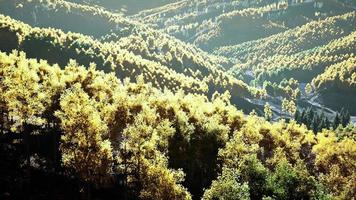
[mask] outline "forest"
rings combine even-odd
[[[353,0],[154,0],[148,1],[130,0],[0,0],[0,199],[57,200],[67,199],[94,200],[120,199],[125,200],[304,200],[353,200],[356,196],[356,4]]]

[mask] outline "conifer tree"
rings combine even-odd
[[[330,129],[330,125],[331,127],[329,119],[326,117],[325,120],[324,124],[325,122],[325,128]]]
[[[333,125],[333,129],[335,130],[339,125],[341,121],[339,114],[340,113],[337,113],[334,118]]]
[[[315,134],[319,131],[320,123],[321,125],[320,121],[319,121],[317,116],[315,116],[312,121],[311,126],[311,128]]]
[[[307,111],[307,127],[311,127],[311,126],[313,122],[314,116],[314,112],[312,108],[310,106]]]
[[[346,127],[350,122],[350,117],[351,119],[350,114],[348,110],[344,110],[344,113],[343,111],[341,119],[343,127]]]
[[[295,119],[296,122],[300,124],[302,121],[302,115],[299,110],[296,110],[294,119]]]
[[[301,118],[300,116],[301,120],[301,124],[302,123],[306,125],[307,124],[307,120],[306,119],[307,113],[305,109],[304,108],[301,114]]]

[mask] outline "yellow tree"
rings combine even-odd
[[[295,113],[297,108],[294,101],[292,100],[290,101],[285,98],[282,101],[282,110],[283,112],[287,112],[289,114],[293,116]]]
[[[9,55],[0,53],[0,66],[2,78],[0,80],[0,100],[3,104],[2,109],[6,111],[6,118],[12,132],[21,133],[25,147],[28,167],[30,164],[30,136],[35,127],[43,126],[46,121],[43,117],[43,114],[47,107],[51,98],[51,91],[48,87],[44,86],[40,79],[40,75],[38,74],[39,64],[36,60],[28,60],[23,52],[19,54],[16,51]]]
[[[313,90],[313,89],[310,83],[308,83],[305,88],[305,92],[308,94],[311,94]]]
[[[344,137],[343,139],[338,138],[334,132],[328,130],[325,130],[317,135],[317,143],[312,150],[316,157],[315,160],[315,164],[316,168],[321,174],[320,178],[323,183],[329,188],[333,195],[337,196],[340,199],[348,199],[356,195],[356,143],[354,139],[348,137]]]
[[[137,195],[142,199],[156,199],[160,200],[169,199],[191,199],[190,195],[182,185],[178,184],[183,181],[184,176],[183,171],[168,169],[168,161],[164,154],[167,150],[168,146],[168,137],[173,136],[174,130],[171,126],[170,122],[166,120],[159,122],[157,117],[157,113],[153,110],[147,107],[143,107],[143,111],[136,116],[135,116],[133,124],[129,125],[123,132],[123,140],[120,146],[120,155],[119,160],[121,171],[128,175],[127,181],[129,185],[133,186],[138,190],[136,195]]]
[[[47,101],[48,97],[45,87],[41,84],[39,75],[36,73],[38,69],[38,63],[34,60],[26,60],[25,55],[21,53],[19,55],[15,52],[8,57],[3,54],[1,55],[2,59],[9,59],[9,62],[2,61],[1,65],[3,78],[0,83],[2,92],[0,97],[5,104],[6,109],[8,112],[8,116],[11,120],[11,131],[16,132],[29,131],[29,126],[34,125],[41,125],[45,122],[41,116],[45,109],[45,102]]]
[[[62,162],[64,166],[74,169],[84,181],[98,183],[103,182],[112,170],[112,162],[113,160],[111,142],[107,139],[108,135],[107,125],[102,121],[100,114],[96,108],[95,103],[83,90],[80,84],[77,83],[65,92],[60,99],[60,110],[55,113],[55,114],[60,120],[63,133],[61,140]]]

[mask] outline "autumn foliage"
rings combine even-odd
[[[0,73],[1,131],[2,135],[24,134],[35,135],[45,135],[51,130],[59,135],[61,164],[68,175],[76,175],[86,184],[90,184],[98,188],[119,180],[117,174],[124,183],[125,191],[128,198],[153,199],[196,199],[202,197],[206,199],[348,199],[355,195],[355,149],[356,143],[353,135],[347,134],[348,130],[324,131],[315,135],[303,125],[299,125],[292,121],[288,123],[284,121],[272,123],[254,115],[246,116],[231,105],[229,93],[215,94],[210,102],[204,95],[186,94],[181,90],[177,92],[161,91],[145,83],[142,76],[138,76],[135,83],[118,80],[113,73],[109,74],[97,70],[93,63],[87,69],[72,61],[63,69],[42,60],[28,59],[24,53],[15,51],[10,54],[0,53]]]

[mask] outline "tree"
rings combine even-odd
[[[340,117],[341,123],[342,124],[344,128],[345,127],[350,123],[350,118],[351,118],[348,110],[345,110],[343,107],[340,113]]]
[[[335,132],[329,130],[325,130],[317,135],[317,139],[318,143],[312,147],[312,151],[315,155],[315,167],[321,174],[320,179],[319,177],[320,182],[324,184],[334,197],[338,199],[348,199],[356,195],[355,184],[356,175],[354,171],[354,164],[356,161],[356,153],[355,149],[356,141],[352,138],[346,136],[342,138],[338,138]]]
[[[333,124],[333,128],[334,130],[338,127],[341,122],[341,120],[339,114],[340,113],[337,113],[334,118]]]
[[[45,104],[50,98],[48,91],[40,82],[40,78],[36,72],[38,69],[38,64],[33,60],[26,60],[23,53],[19,54],[15,51],[13,56],[20,56],[15,65],[8,66],[3,72],[3,78],[0,83],[3,92],[0,96],[1,100],[5,102],[5,106],[8,113],[8,118],[11,118],[11,128],[13,132],[30,131],[30,126],[39,126],[45,123],[45,119],[42,118],[42,115],[45,110]]]
[[[266,119],[268,121],[270,121],[272,118],[273,113],[270,105],[268,104],[270,103],[266,103],[264,107],[265,120]]]
[[[330,122],[328,118],[326,117],[325,116],[325,121],[324,122],[325,126],[324,127],[328,129],[330,129]]]
[[[159,122],[157,113],[153,110],[145,106],[142,111],[134,117],[134,122],[123,130],[123,140],[120,145],[119,167],[119,171],[127,175],[128,183],[129,187],[134,188],[134,196],[144,199],[156,199],[160,200],[171,199],[175,199],[179,200],[184,199],[191,199],[190,195],[184,187],[180,184],[184,179],[184,173],[180,170],[168,169],[168,161],[164,154],[167,153],[168,138],[172,136],[175,130],[171,127],[171,123],[167,120]]]
[[[250,200],[249,187],[247,183],[240,183],[240,179],[239,174],[236,170],[227,168],[223,168],[222,173],[217,179],[213,181],[209,189],[205,190],[204,194],[202,198],[204,200],[216,200],[214,199],[221,200]]]
[[[305,88],[305,92],[308,94],[311,94],[313,90],[312,86],[310,86],[312,85],[308,83]]]
[[[300,124],[302,122],[302,118],[303,116],[300,112],[299,110],[296,110],[294,118],[296,122]]]
[[[307,111],[307,127],[310,128],[311,128],[313,122],[314,116],[315,118],[315,113],[313,109],[311,108],[313,107],[309,107]]]
[[[301,123],[305,124],[306,126],[307,122],[307,112],[304,108],[301,114]]]
[[[318,119],[318,118],[319,117],[315,116],[312,121],[310,129],[311,128],[315,134],[319,131],[319,127],[321,123]]]
[[[52,104],[52,97],[53,95],[51,85],[46,85],[46,81],[41,79],[41,77],[38,73],[40,65],[37,61],[26,59],[25,54],[15,51],[9,56],[0,52],[0,72],[1,76],[0,81],[0,102],[2,102],[2,108],[6,113],[6,121],[10,128],[10,132],[15,133],[19,133],[23,139],[22,141],[24,146],[27,168],[27,176],[30,176],[30,160],[31,154],[30,137],[33,132],[40,127],[45,125],[47,121],[44,117],[44,113],[48,107]]]
[[[288,114],[292,115],[293,117],[297,109],[294,101],[292,101],[294,100],[290,101],[285,98],[282,101],[282,111],[284,112],[288,112]]]
[[[214,94],[211,102],[205,95],[177,93],[167,91],[163,92],[144,83],[142,76],[134,83],[126,82],[122,84],[113,74],[109,75],[97,71],[93,68],[87,69],[72,65],[63,70],[56,66],[58,73],[51,70],[51,66],[43,62],[37,68],[34,61],[28,62],[20,59],[18,55],[9,57],[0,53],[0,99],[6,116],[12,111],[10,122],[16,132],[22,134],[31,132],[15,124],[22,121],[35,126],[37,132],[41,132],[42,128],[50,127],[46,113],[55,110],[56,123],[60,124],[62,161],[64,167],[69,168],[76,180],[87,183],[96,183],[97,188],[112,173],[119,174],[125,181],[126,189],[133,199],[191,199],[190,190],[197,199],[206,187],[203,198],[212,199],[327,199],[329,190],[335,198],[344,199],[355,196],[354,185],[355,181],[354,165],[356,156],[354,127],[340,128],[333,130],[319,130],[327,124],[327,119],[323,113],[319,114],[310,108],[301,113],[301,120],[320,131],[315,135],[304,126],[298,125],[295,121],[270,123],[254,114],[245,115],[230,103],[229,94],[219,95]],[[286,100],[286,112],[294,104]],[[21,74],[16,68],[25,62]],[[18,80],[20,85],[14,84],[8,80]],[[46,124],[37,123],[36,117]],[[10,127],[5,126],[5,132],[9,132]],[[42,149],[44,143],[39,144]]]
[[[84,92],[80,84],[77,83],[65,91],[60,100],[60,110],[54,114],[60,119],[61,127],[63,134],[61,138],[61,143],[60,148],[62,152],[62,161],[63,165],[76,171],[85,182],[98,184],[105,180],[112,171],[113,157],[111,143],[108,138],[108,130],[107,126],[103,121],[98,111],[95,106],[96,103]]]
[[[315,180],[313,179],[304,166],[301,165],[301,163],[297,163],[294,167],[286,161],[280,161],[277,165],[275,171],[269,174],[266,185],[268,189],[273,195],[274,199],[278,200],[289,199],[312,199],[313,196],[316,199],[320,199],[314,193],[320,193]]]

